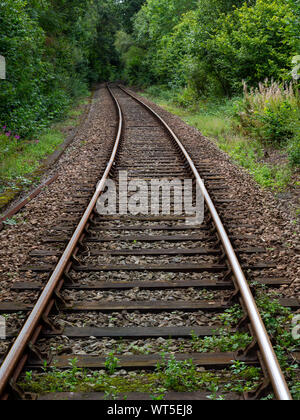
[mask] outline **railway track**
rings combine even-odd
[[[37,303],[0,303],[0,313],[26,313],[28,317],[20,332],[8,331],[8,337],[14,341],[0,367],[0,394],[2,399],[27,398],[18,383],[25,371],[41,371],[47,362],[47,368],[68,369],[72,360],[76,360],[77,369],[103,370],[110,361],[117,364],[116,369],[122,369],[125,376],[130,370],[148,372],[159,364],[167,366],[170,361],[181,366],[191,360],[200,376],[202,368],[215,372],[224,383],[229,367],[239,363],[261,368],[262,373],[255,390],[241,394],[230,391],[224,394],[227,399],[258,399],[272,391],[278,400],[290,400],[291,396],[248,284],[253,271],[265,271],[274,266],[264,260],[264,249],[251,246],[251,235],[240,235],[239,204],[226,196],[226,187],[216,168],[204,157],[196,166],[176,135],[157,114],[125,89],[115,86],[109,88],[116,111],[116,140],[111,144],[110,156],[103,177],[97,185],[91,185],[89,180],[79,181],[78,194],[67,206],[68,215],[51,228],[49,237],[44,238],[45,248],[31,252],[33,265],[23,267],[24,272],[30,271],[36,273],[36,281],[16,283],[11,288],[21,294],[27,291],[39,293]],[[178,180],[192,179],[204,198],[205,208],[203,224],[185,224],[186,215],[174,214],[177,204],[174,197],[169,202],[170,214],[135,214],[135,209],[143,202],[145,206],[156,208],[157,202],[149,202],[148,194],[140,194],[138,203],[134,196],[136,192],[132,183],[127,196],[122,197],[121,172],[129,183],[139,179],[144,187],[154,180]],[[218,315],[238,306],[244,310],[244,319],[229,334],[246,331],[254,338],[244,351],[212,352],[194,351],[202,337],[214,337],[223,334]],[[115,181],[115,193],[120,199],[116,205],[115,214],[102,215],[96,210],[99,197],[104,194],[107,179]],[[165,399],[206,399],[212,392],[206,390],[178,393],[165,390]],[[83,395],[58,393],[36,396],[41,399],[80,398],[96,399],[104,397],[94,392]],[[285,281],[263,275],[255,278],[258,282],[276,287]],[[138,354],[128,354],[128,349],[137,341],[146,343],[146,351]],[[109,340],[120,342],[123,348],[117,356],[112,356]],[[86,340],[94,345],[95,353],[83,351]],[[150,398],[139,393],[128,393],[128,399]],[[67,340],[69,351],[58,351]],[[162,356],[160,349],[162,341],[167,345]],[[291,301],[282,301],[282,305],[293,305]],[[128,203],[133,211],[128,214]],[[195,205],[196,197],[194,193],[192,199]],[[168,341],[173,347],[168,351]]]

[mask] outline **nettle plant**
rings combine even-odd
[[[178,361],[173,354],[167,361],[165,353],[162,353],[162,363],[158,363],[156,368],[157,372],[162,375],[163,384],[166,389],[170,389],[178,391],[187,390],[196,390],[198,381],[196,375],[197,370],[192,360]]]
[[[110,352],[105,361],[105,368],[110,374],[114,374],[116,371],[118,367],[119,363],[119,359],[115,356],[113,352]]]

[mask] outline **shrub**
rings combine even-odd
[[[240,107],[238,115],[241,125],[248,133],[257,137],[265,143],[269,143],[275,145],[281,145],[286,144],[288,140],[292,138],[297,130],[300,118],[299,97],[295,93],[292,84],[288,85],[282,86],[274,82],[268,83],[267,81],[264,83],[260,83],[258,88],[249,92],[246,83],[244,85],[244,97],[240,103]]]
[[[245,2],[241,8],[236,9],[225,17],[221,17],[216,24],[215,34],[207,41],[206,48],[213,70],[218,73],[227,92],[239,91],[241,87],[241,80],[245,80],[252,86],[267,78],[277,80],[291,80],[290,68],[291,58],[296,52],[296,43],[289,30],[290,23],[294,17],[293,11],[289,4],[280,0],[258,0],[252,5]]]
[[[298,134],[293,138],[289,144],[288,149],[288,154],[291,165],[296,166],[300,166],[300,135]]]
[[[196,106],[195,105],[197,98],[195,91],[192,88],[188,87],[185,89],[184,89],[182,93],[178,94],[176,99],[175,102],[176,103],[180,106],[187,108],[194,106]]]
[[[124,75],[127,82],[133,84],[137,82],[141,85],[145,85],[149,84],[149,70],[145,58],[147,53],[143,49],[132,45],[124,55],[125,66]]]
[[[162,356],[163,362],[162,364],[158,363],[157,367],[157,371],[162,374],[163,386],[167,389],[177,391],[195,390],[197,388],[196,367],[191,360],[177,361],[173,354],[167,361],[164,354]]]

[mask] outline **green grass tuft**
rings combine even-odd
[[[23,177],[29,174],[38,168],[41,160],[48,155],[54,152],[56,149],[64,140],[63,134],[60,131],[50,130],[39,137],[39,140],[34,140],[28,141],[11,139],[5,136],[0,136],[0,179],[7,180],[11,180],[18,177]]]

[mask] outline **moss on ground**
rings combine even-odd
[[[125,375],[108,374],[101,371],[91,371],[80,369],[75,367],[75,360],[71,361],[72,368],[64,371],[53,368],[46,372],[38,374],[38,373],[27,372],[19,383],[19,385],[24,392],[40,394],[59,392],[99,392],[109,395],[114,395],[135,392],[147,393],[151,395],[164,395],[167,391],[184,392],[188,392],[199,391],[211,393],[212,398],[218,393],[225,393],[232,392],[241,393],[255,389],[260,378],[260,369],[243,365],[234,365],[233,369],[226,371],[226,379],[219,373],[198,371],[191,361],[179,362],[172,359],[164,366],[157,368],[155,372],[132,372]]]

